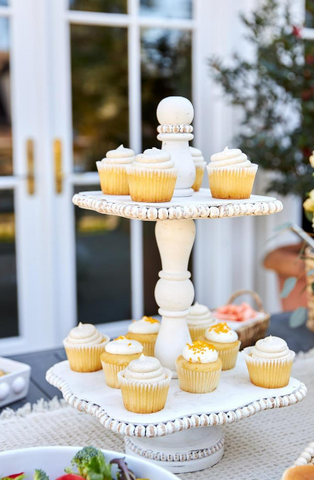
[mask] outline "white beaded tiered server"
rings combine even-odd
[[[214,219],[247,216],[257,216],[273,214],[282,210],[282,203],[274,198],[254,195],[245,200],[221,200],[212,198],[209,189],[202,189],[194,194],[192,188],[195,177],[195,168],[188,143],[193,137],[191,124],[194,113],[192,103],[181,97],[169,97],[159,104],[157,114],[160,124],[158,128],[158,139],[162,141],[162,148],[170,153],[179,171],[174,197],[169,203],[134,203],[129,196],[104,195],[100,192],[82,192],[73,197],[74,204],[81,208],[131,219],[156,222],[156,238],[163,266],[154,292],[162,319],[160,331],[156,342],[155,353],[162,365],[172,370],[173,376],[166,406],[161,412],[148,415],[134,414],[125,410],[119,390],[109,388],[104,381],[102,372],[80,374],[71,371],[67,362],[58,363],[47,372],[47,380],[62,391],[64,397],[69,404],[98,418],[104,427],[126,436],[126,451],[148,458],[177,473],[199,470],[214,465],[222,458],[224,447],[224,436],[217,426],[232,423],[268,409],[290,406],[302,400],[306,394],[306,386],[292,377],[287,387],[275,390],[259,388],[250,383],[243,357],[240,353],[237,365],[233,370],[222,372],[220,383],[216,391],[202,395],[186,393],[179,389],[175,366],[175,362],[186,343],[191,340],[186,318],[194,298],[194,289],[188,269],[188,262],[195,238],[195,219]],[[193,430],[198,427],[204,427],[201,431]]]

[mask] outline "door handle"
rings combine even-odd
[[[55,183],[55,190],[57,194],[61,194],[63,189],[63,182],[62,161],[62,144],[60,139],[55,139],[53,143],[54,161]]]
[[[28,139],[26,143],[27,166],[27,190],[29,195],[34,195],[35,191],[35,175],[34,171],[35,171],[34,150],[34,142],[32,139]]]

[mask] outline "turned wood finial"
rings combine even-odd
[[[179,96],[171,96],[165,98],[161,100],[157,108],[157,119],[161,125],[189,125],[192,123],[194,116],[194,109],[192,103],[187,99],[183,97]]]

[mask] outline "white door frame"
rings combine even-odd
[[[44,280],[47,274],[45,263],[45,248],[43,235],[46,216],[44,201],[45,184],[42,180],[45,167],[42,161],[44,155],[41,135],[46,130],[42,124],[42,132],[39,128],[42,121],[40,105],[40,91],[42,87],[38,57],[39,50],[37,16],[37,0],[11,0],[10,8],[2,7],[0,11],[0,15],[7,17],[10,21],[10,57],[13,151],[13,162],[14,176],[0,178],[0,189],[11,188],[14,192],[16,239],[16,255],[17,271],[19,336],[6,339],[0,339],[0,355],[7,355],[52,346],[54,342],[51,333],[51,323],[49,319],[49,306],[46,302],[47,298],[47,286]],[[26,145],[28,140],[33,140],[34,144],[35,179],[35,194],[29,195],[27,188],[27,160]]]

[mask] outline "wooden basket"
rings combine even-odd
[[[250,290],[241,290],[234,293],[229,299],[228,304],[232,304],[237,298],[243,295],[250,295],[254,300],[256,304],[258,309],[257,311],[264,314],[263,317],[259,318],[254,321],[250,322],[249,324],[241,323],[237,333],[241,342],[241,349],[255,344],[257,340],[265,337],[269,324],[270,318],[270,314],[266,313],[263,307],[262,301],[260,297],[257,293]]]
[[[308,319],[306,324],[308,328],[312,331],[314,331],[314,296],[312,288],[312,284],[314,281],[314,274],[307,275],[312,270],[314,270],[314,251],[309,247],[305,249],[305,260],[306,282],[307,286],[306,288],[307,292],[308,312]]]

